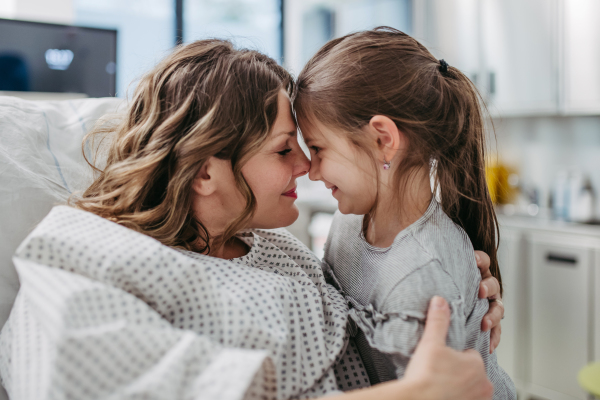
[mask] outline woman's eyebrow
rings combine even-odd
[[[277,137],[282,136],[286,134],[293,137],[294,136],[297,134],[297,131],[295,130],[291,131],[286,131],[280,132],[276,135],[274,136]]]

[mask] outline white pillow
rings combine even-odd
[[[91,182],[93,172],[82,156],[82,140],[100,117],[106,114],[116,112],[123,100],[114,98],[86,99],[59,101],[28,101],[13,97],[0,96],[0,328],[6,322],[19,287],[19,283],[12,261],[12,256],[18,246],[32,229],[42,220],[54,205],[64,203],[72,192],[84,190]]]

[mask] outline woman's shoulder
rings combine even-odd
[[[321,260],[301,241],[285,228],[277,228],[275,229],[252,229],[245,231],[253,233],[261,238],[265,241],[274,246],[295,260],[315,263],[320,264]]]
[[[276,246],[280,248],[288,248],[298,250],[308,250],[308,247],[290,232],[284,228],[277,228],[275,229],[251,229],[244,231],[249,233],[253,233]]]

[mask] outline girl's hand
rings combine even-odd
[[[479,289],[479,298],[487,298],[490,302],[490,306],[487,314],[483,317],[481,327],[482,331],[487,331],[491,329],[490,336],[490,354],[497,347],[500,342],[501,330],[501,326],[500,322],[504,315],[504,307],[500,295],[500,285],[496,278],[489,273],[490,259],[488,255],[481,251],[475,251],[475,256],[477,261],[477,265],[480,270],[482,277]]]

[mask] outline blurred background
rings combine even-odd
[[[138,78],[178,44],[209,37],[229,38],[240,46],[255,48],[274,58],[296,75],[315,51],[329,40],[351,32],[388,24],[416,37],[437,56],[463,71],[478,87],[489,110],[489,158],[486,170],[489,188],[496,203],[501,228],[500,261],[505,290],[506,315],[497,359],[518,385],[520,399],[590,399],[594,384],[600,386],[600,374],[589,376],[579,372],[589,363],[600,361],[600,107],[600,0],[137,0],[0,0],[0,94],[40,100],[114,96],[126,98],[135,86]],[[322,184],[303,179],[298,183],[300,219],[289,229],[321,256],[336,203]]]

